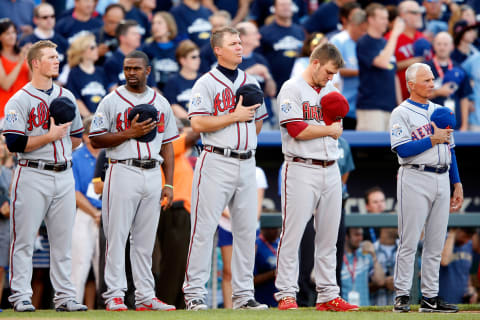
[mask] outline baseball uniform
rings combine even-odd
[[[289,80],[283,85],[277,99],[280,106],[279,116],[282,142],[282,151],[285,156],[285,164],[282,171],[281,202],[282,206],[283,226],[277,256],[277,274],[275,285],[279,291],[275,295],[277,300],[288,297],[295,297],[299,289],[297,281],[299,272],[298,253],[300,243],[305,227],[313,212],[315,219],[315,260],[314,271],[317,295],[317,303],[324,303],[339,297],[339,288],[336,282],[336,246],[338,231],[341,215],[342,193],[342,187],[339,169],[336,161],[339,157],[338,141],[329,136],[307,140],[298,140],[289,135],[285,125],[290,122],[302,121],[310,125],[325,125],[323,118],[320,101],[323,96],[332,91],[339,91],[329,82],[319,93],[300,76]]]
[[[36,235],[43,219],[47,227],[50,244],[50,276],[55,293],[54,302],[57,307],[75,298],[75,289],[70,279],[71,265],[71,239],[75,213],[75,184],[71,168],[72,152],[72,142],[70,136],[83,132],[83,125],[77,108],[75,117],[70,126],[67,136],[29,152],[17,152],[18,164],[14,174],[11,190],[10,226],[11,230],[10,267],[9,273],[11,293],[9,300],[13,305],[26,300],[31,301],[32,254]],[[74,104],[75,98],[71,92],[54,84],[52,92],[48,94],[35,88],[29,82],[11,98],[5,107],[6,119],[3,133],[30,136],[38,136],[47,134],[49,129],[49,106],[52,100],[60,96],[67,96]]]
[[[210,275],[210,259],[212,252],[214,234],[223,210],[228,204],[231,214],[233,239],[232,272],[233,306],[238,309],[254,297],[253,274],[257,217],[257,191],[255,187],[256,175],[254,152],[257,145],[256,121],[261,121],[268,116],[263,103],[255,112],[255,121],[245,122],[237,122],[213,132],[201,132],[204,149],[196,163],[192,190],[191,237],[184,287],[185,298],[187,302],[198,300],[203,302],[207,293],[205,285]],[[189,108],[189,117],[204,116],[220,116],[233,112],[235,108],[235,93],[240,86],[251,83],[257,84],[253,78],[240,69],[234,82],[230,81],[218,68],[214,68],[195,83]]]
[[[446,235],[450,204],[450,182],[448,170],[451,160],[451,153],[450,149],[454,147],[453,134],[449,144],[438,144],[417,155],[403,158],[397,153],[400,166],[397,181],[398,223],[399,242],[394,273],[394,284],[397,297],[409,295],[412,282],[415,255],[422,231],[425,229],[422,259],[421,278],[421,292],[424,297],[430,298],[438,296],[438,285],[440,261]],[[434,110],[440,106],[433,103],[421,104],[408,99],[393,110],[390,121],[391,139],[391,147],[394,152],[400,146],[411,141],[415,141],[433,135],[430,123],[430,117]],[[428,172],[433,168],[437,168],[439,172]]]
[[[110,165],[107,169],[102,199],[102,216],[104,231],[107,239],[106,250],[105,281],[108,289],[103,296],[107,303],[115,298],[123,298],[127,289],[127,284],[125,272],[125,245],[130,232],[130,256],[135,287],[135,301],[137,306],[155,297],[154,281],[151,269],[153,263],[151,259],[160,212],[160,201],[162,186],[162,178],[159,166],[163,161],[160,152],[162,145],[172,141],[178,137],[178,132],[172,110],[165,98],[159,95],[152,89],[148,87],[144,93],[136,94],[127,90],[123,85],[106,96],[99,105],[93,119],[89,136],[92,137],[109,132],[113,133],[125,130],[129,127],[128,114],[137,104],[152,104],[158,111],[157,135],[151,142],[140,142],[135,139],[130,139],[115,147],[107,148],[106,155],[110,160]],[[148,165],[142,169],[134,164]]]

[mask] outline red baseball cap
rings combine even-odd
[[[349,110],[349,106],[347,101],[345,97],[338,92],[333,91],[323,96],[320,102],[322,109],[323,117],[323,121],[327,124],[325,125],[330,125],[334,122],[340,121],[342,119],[346,116]]]

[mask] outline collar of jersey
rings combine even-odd
[[[407,99],[408,102],[413,105],[423,109],[425,110],[429,110],[428,109],[429,104],[427,103],[428,104],[424,104],[417,102],[416,102],[410,99]]]

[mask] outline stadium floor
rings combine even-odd
[[[297,310],[283,311],[272,309],[265,311],[239,310],[235,311],[222,309],[194,312],[181,311],[169,312],[137,312],[133,311],[121,312],[108,312],[101,310],[95,310],[82,313],[62,313],[51,310],[42,310],[31,313],[16,313],[11,309],[4,310],[0,314],[0,318],[25,319],[52,319],[57,318],[80,319],[162,319],[188,320],[211,320],[222,319],[234,320],[238,319],[253,320],[291,320],[295,319],[356,320],[423,319],[421,320],[438,319],[450,319],[454,320],[459,319],[465,320],[480,319],[480,304],[475,305],[460,305],[460,312],[455,314],[429,314],[416,312],[419,306],[412,306],[413,311],[407,314],[400,314],[391,312],[391,307],[362,307],[360,311],[356,312],[341,313],[327,312],[319,312],[312,308],[301,308]]]

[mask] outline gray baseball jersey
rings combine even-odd
[[[409,100],[405,100],[397,107],[393,110],[390,118],[391,140],[391,146],[392,150],[403,144],[413,140],[418,140],[426,137],[432,135],[432,129],[430,123],[430,117],[434,110],[442,106],[429,102],[428,105],[428,110],[414,105]],[[417,155],[407,158],[403,158],[398,155],[398,160],[400,165],[409,164],[415,164],[431,166],[448,166],[451,162],[450,148],[455,146],[452,134],[450,144],[439,144]]]
[[[282,87],[277,98],[280,104],[279,119],[281,127],[282,147],[286,160],[282,170],[281,196],[283,225],[277,255],[277,275],[275,281],[275,285],[278,290],[274,297],[279,301],[287,297],[295,297],[299,289],[298,284],[299,265],[297,259],[291,259],[297,256],[302,235],[306,225],[313,214],[315,221],[316,234],[315,243],[315,258],[314,271],[317,295],[316,303],[324,303],[339,297],[339,289],[335,280],[336,251],[335,246],[337,239],[341,213],[341,205],[342,195],[340,173],[337,163],[324,167],[320,165],[295,162],[292,158],[297,157],[320,160],[335,160],[339,158],[338,141],[328,136],[307,140],[299,140],[292,137],[285,127],[286,123],[301,121],[310,125],[325,126],[320,101],[323,96],[330,92],[338,90],[330,82],[318,92],[304,80],[302,76],[298,76],[287,81]]]
[[[277,100],[280,106],[279,117],[282,142],[282,151],[286,156],[291,157],[299,156],[299,157],[324,160],[336,160],[339,156],[338,141],[329,136],[308,140],[298,140],[290,136],[284,125],[290,122],[303,121],[308,124],[320,125],[324,125],[321,105],[320,101],[323,96],[333,91],[338,91],[330,81],[318,94],[301,76],[290,79],[283,84]]]
[[[192,90],[192,95],[189,107],[189,117],[198,116],[214,116],[232,113],[235,109],[235,94],[237,89],[245,84],[253,83],[259,86],[257,82],[254,78],[238,68],[238,75],[233,85],[217,68],[213,68],[211,71],[203,75],[195,84]],[[204,145],[208,145],[242,151],[255,149],[257,144],[257,139],[255,122],[249,122],[235,123],[215,132],[201,133],[202,141]],[[256,110],[255,117],[255,121],[266,119],[268,114],[264,103]]]
[[[115,147],[106,149],[106,157],[117,160],[132,159],[155,159],[162,162],[163,160],[159,154],[162,144],[170,142],[179,136],[173,113],[168,101],[162,96],[158,94],[152,89],[148,87],[144,93],[140,94],[135,94],[127,90],[125,86],[121,86],[106,96],[99,105],[92,121],[91,127],[90,136],[95,136],[110,132],[114,133],[125,130],[129,127],[128,115],[130,111],[134,106],[146,103],[157,107],[159,120],[157,126],[157,134],[154,140],[146,143],[131,139]]]
[[[117,162],[112,162],[107,170],[102,200],[102,219],[107,242],[105,273],[105,282],[108,290],[102,295],[108,304],[112,299],[124,296],[127,286],[125,271],[125,244],[130,232],[131,238],[131,259],[134,283],[136,288],[135,299],[137,307],[143,303],[147,304],[155,296],[154,281],[151,270],[152,264],[152,253],[161,209],[160,205],[162,186],[162,178],[160,168],[144,169]],[[140,104],[149,104],[154,106],[158,109],[159,120],[157,124],[157,136],[150,142],[140,142],[135,139],[130,139],[113,148],[107,148],[106,156],[115,160],[135,159],[164,161],[159,154],[163,144],[173,141],[179,136],[172,110],[166,99],[147,86],[145,93],[137,94],[128,91],[124,85],[106,96],[99,105],[92,122],[90,136],[98,136],[108,132],[113,133],[125,130],[130,126],[128,115],[131,109]]]
[[[418,154],[404,159],[398,155],[398,160],[401,165],[398,172],[397,187],[399,248],[398,247],[394,272],[394,285],[397,296],[410,295],[415,261],[415,253],[423,230],[424,232],[424,239],[421,274],[421,292],[424,297],[431,298],[438,295],[440,260],[444,244],[448,222],[450,202],[450,183],[448,171],[441,173],[423,171],[423,166],[415,169],[409,165],[423,165],[433,167],[445,167],[451,163],[451,157],[450,148],[454,148],[453,135],[449,144],[438,144]],[[440,106],[433,103],[421,104],[408,99],[393,110],[390,120],[391,142],[392,150],[403,144],[425,138],[433,134],[430,122],[430,117],[434,110]]]
[[[32,255],[35,238],[42,221],[46,224],[49,236],[51,256],[50,267],[52,284],[55,290],[54,302],[56,307],[70,300],[75,299],[75,289],[70,279],[71,265],[71,240],[75,211],[75,194],[73,174],[71,168],[58,172],[28,167],[27,162],[21,160],[39,160],[50,163],[64,163],[71,160],[72,144],[70,136],[84,131],[79,112],[77,108],[75,117],[69,129],[69,134],[63,138],[52,142],[30,152],[20,152],[16,154],[20,160],[14,174],[11,192],[12,204],[10,208],[11,245],[10,250],[10,286],[12,294],[8,299],[14,306],[26,300],[31,300]],[[49,107],[52,100],[59,96],[65,96],[69,98],[75,103],[75,99],[71,92],[54,84],[50,95],[38,90],[28,83],[11,98],[6,105],[6,115],[4,133],[30,136],[40,136],[48,133],[49,127]]]
[[[231,213],[233,242],[232,265],[232,293],[233,307],[238,308],[254,297],[253,272],[255,253],[255,239],[257,198],[255,185],[256,177],[255,160],[253,156],[248,159],[236,159],[204,150],[197,161],[192,187],[191,238],[183,289],[187,303],[199,299],[204,301],[207,293],[205,285],[210,275],[210,261],[204,257],[211,257],[213,238],[222,212],[228,204]],[[214,68],[195,83],[189,108],[189,117],[204,116],[220,116],[235,111],[235,92],[241,86],[247,83],[254,83],[258,85],[254,79],[239,68],[237,77],[233,84],[218,69]],[[256,149],[257,139],[255,122],[267,118],[267,112],[263,103],[256,111],[254,122],[237,122],[214,132],[202,133],[202,144],[235,150],[240,153]]]
[[[33,87],[31,83],[28,83],[11,98],[7,103],[5,107],[5,121],[3,133],[16,134],[30,136],[39,136],[48,133],[49,127],[49,106],[51,101],[59,96],[65,96],[75,102],[76,100],[72,93],[68,90],[54,84],[52,93],[49,95]],[[60,140],[55,141],[33,151],[26,153],[18,153],[18,159],[39,160],[54,163],[61,163],[71,160],[72,144],[69,136],[83,132],[83,126],[79,112],[77,107],[76,115],[69,129],[69,134]]]

